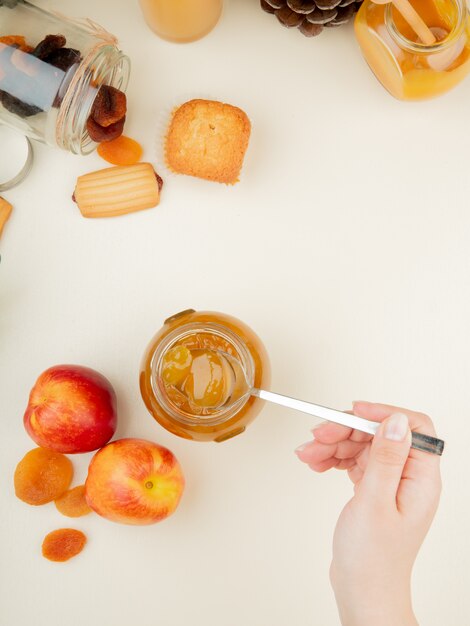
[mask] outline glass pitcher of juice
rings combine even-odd
[[[436,41],[433,45],[424,45],[392,4],[375,4],[370,0],[365,0],[355,18],[355,33],[365,59],[378,79],[391,94],[400,100],[422,100],[443,94],[458,84],[470,72],[470,24],[465,0],[409,0],[414,8],[434,34]]]
[[[146,350],[142,363],[140,375],[140,388],[143,399],[150,413],[161,425],[174,434],[192,440],[221,442],[242,433],[255,418],[263,406],[263,402],[249,394],[252,388],[266,388],[270,382],[270,369],[268,357],[262,342],[250,328],[240,321],[228,315],[214,312],[197,312],[191,309],[170,317],[153,338]]]
[[[170,41],[183,43],[197,40],[208,34],[217,24],[221,16],[223,5],[223,0],[139,0],[144,17],[149,27],[159,36]]]

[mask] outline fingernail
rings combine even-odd
[[[307,446],[308,446],[310,442],[308,442],[301,445],[297,448],[295,449],[295,453],[298,454],[305,450]]]
[[[408,417],[402,413],[395,413],[386,420],[384,432],[384,437],[389,440],[399,441],[403,441],[406,437],[409,427]]]

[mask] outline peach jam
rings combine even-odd
[[[398,99],[407,100],[421,100],[441,95],[456,86],[470,72],[470,22],[465,2],[461,0],[409,0],[436,38],[436,42],[431,45],[425,45],[419,41],[414,32],[392,4],[376,4],[370,0],[364,0],[355,20],[355,33],[365,59],[378,79],[389,92]]]
[[[161,425],[174,434],[189,439],[203,441],[223,441],[243,432],[248,424],[252,422],[262,407],[262,401],[249,395],[252,388],[266,388],[270,382],[270,370],[268,358],[262,342],[252,330],[239,320],[221,313],[187,310],[168,319],[149,345],[143,359],[140,375],[140,388],[143,399],[150,413]]]

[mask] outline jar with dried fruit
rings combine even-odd
[[[262,342],[250,328],[240,321],[228,315],[212,312],[196,312],[191,309],[178,314],[166,320],[162,329],[154,336],[145,353],[140,371],[140,387],[142,396],[149,411],[156,420],[169,431],[184,438],[201,441],[223,441],[242,433],[258,414],[263,405],[262,401],[250,395],[251,388],[268,388],[270,381],[270,369],[268,357]]]
[[[32,138],[77,154],[86,154],[94,150],[96,143],[117,138],[122,133],[126,111],[125,91],[129,75],[129,59],[118,49],[116,38],[90,20],[73,20],[56,13],[46,11],[26,0],[0,0],[0,122],[16,128]]]

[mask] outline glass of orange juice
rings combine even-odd
[[[223,0],[139,0],[147,24],[155,33],[164,39],[175,42],[182,43],[194,41],[205,36],[215,27],[219,20],[223,9]]]
[[[365,59],[377,78],[392,95],[401,100],[422,100],[443,94],[458,84],[470,71],[470,21],[465,0],[409,0],[414,8],[437,38],[433,45],[424,45],[392,4],[376,4],[370,0],[364,0],[355,20],[355,33]]]
[[[171,432],[184,438],[199,441],[224,441],[242,433],[255,418],[263,406],[263,402],[249,393],[252,388],[267,388],[270,383],[270,369],[268,356],[260,339],[246,324],[231,316],[216,312],[197,312],[191,309],[173,316],[167,320],[151,341],[144,355],[140,373],[140,390],[147,408],[156,421]]]

